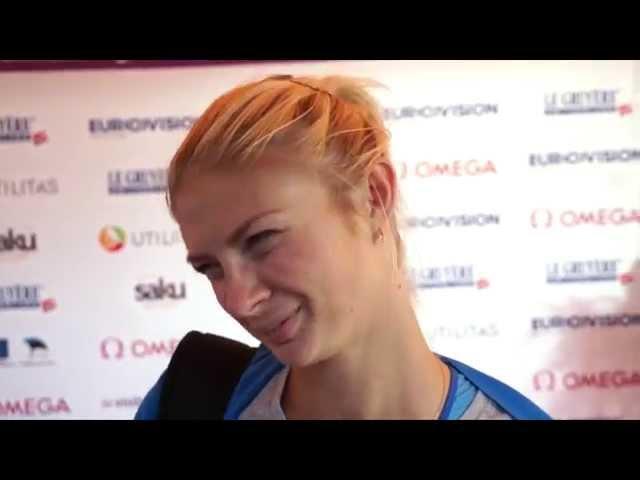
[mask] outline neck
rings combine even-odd
[[[402,308],[387,308],[386,317],[379,322],[371,322],[377,326],[359,337],[358,342],[326,360],[307,367],[291,369],[283,395],[282,406],[289,419],[432,419],[438,417],[446,396],[449,379],[449,370],[438,357],[430,351],[420,329],[411,304],[408,300]]]

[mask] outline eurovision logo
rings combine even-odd
[[[543,154],[530,154],[529,159],[529,165],[532,167],[547,167],[561,165],[599,164],[628,163],[640,160],[640,150],[636,149],[621,149],[619,150],[578,151],[573,151],[564,153],[554,152]]]
[[[198,117],[190,116],[165,116],[163,117],[133,117],[123,118],[119,117],[105,118],[91,118],[88,122],[88,128],[90,136],[98,136],[119,135],[162,132],[167,132],[189,130]]]
[[[568,329],[573,330],[595,328],[602,328],[623,327],[640,326],[640,313],[616,313],[614,314],[590,315],[578,315],[564,316],[556,315],[544,317],[534,317],[531,321],[531,327],[534,332],[538,332],[547,330]]]
[[[385,121],[394,121],[412,119],[454,118],[467,117],[480,117],[498,114],[498,105],[489,103],[477,103],[473,104],[430,105],[418,106],[406,106],[398,108],[383,108],[383,116]]]

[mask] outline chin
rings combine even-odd
[[[313,359],[308,348],[305,348],[304,343],[299,341],[296,339],[286,344],[276,345],[267,345],[270,350],[278,359],[282,363],[290,367],[294,367],[299,368],[308,366],[313,363]]]
[[[282,363],[290,367],[299,368],[304,368],[317,363],[317,356],[315,353],[316,349],[314,348],[307,335],[301,334],[289,342],[282,344],[272,344],[266,343],[266,345],[276,358]]]

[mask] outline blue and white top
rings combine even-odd
[[[552,418],[520,393],[496,379],[480,372],[462,363],[440,355],[440,357],[450,370],[450,386],[439,419],[446,420],[489,419],[548,420]],[[240,379],[230,399],[225,415],[226,420],[283,420],[287,418],[281,406],[281,397],[289,370],[266,347],[261,346]],[[145,397],[135,416],[135,420],[152,420],[158,417],[159,402],[164,379],[164,373]]]

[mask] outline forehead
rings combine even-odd
[[[197,248],[201,239],[208,242],[224,238],[241,223],[259,213],[270,210],[293,211],[317,208],[319,203],[328,197],[324,183],[306,164],[305,159],[288,157],[283,154],[268,152],[252,165],[243,169],[238,168],[220,167],[205,171],[192,168],[186,172],[173,199],[174,213],[182,231],[188,249]]]
[[[299,158],[273,150],[269,150],[255,162],[244,167],[222,166],[206,169],[199,166],[187,169],[174,196],[174,211],[179,222],[187,222],[200,219],[202,213],[236,210],[232,207],[246,207],[258,203],[284,200],[299,194],[301,189],[312,187],[321,180],[308,165],[304,158]]]

